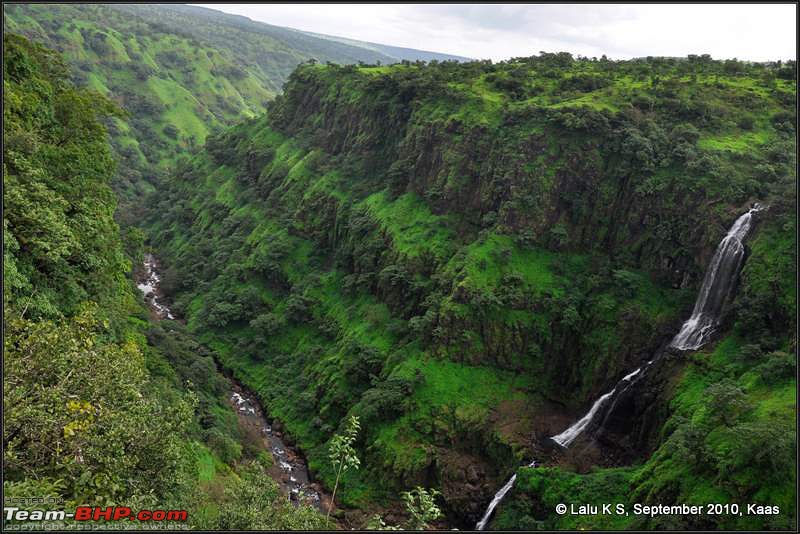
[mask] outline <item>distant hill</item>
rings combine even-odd
[[[302,32],[314,37],[370,49],[376,51],[393,58],[392,63],[404,60],[415,61],[419,60],[424,61],[433,61],[431,60],[445,61],[449,60],[456,61],[469,61],[472,59],[467,57],[400,47],[386,45],[349,39],[343,37],[333,36],[311,32]]]
[[[178,156],[203,144],[209,133],[263,112],[268,101],[281,91],[282,85],[297,65],[308,60],[345,64],[360,63],[395,63],[402,60],[463,59],[448,55],[317,35],[254,21],[244,17],[188,5],[86,4],[19,4],[3,6],[3,30],[20,34],[60,51],[71,65],[74,81],[110,96],[131,114],[126,120],[114,119],[111,125],[112,141],[120,160],[114,186],[121,198],[121,212],[126,213],[125,205],[151,190],[154,177],[167,171]]]

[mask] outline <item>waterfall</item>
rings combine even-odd
[[[599,398],[592,406],[587,414],[571,426],[561,433],[551,438],[554,441],[565,448],[569,446],[574,439],[578,437],[583,431],[593,420],[597,413],[607,400],[613,396],[621,384],[629,381],[641,371],[640,368],[627,375],[610,391]]]
[[[718,325],[721,318],[722,309],[734,286],[744,261],[745,251],[743,242],[752,227],[754,214],[762,209],[758,203],[738,218],[718,246],[707,269],[690,318],[684,322],[680,330],[668,345],[679,350],[695,350],[705,343]],[[654,358],[621,379],[612,390],[599,398],[592,406],[587,414],[563,432],[551,438],[565,449],[591,424],[608,400],[629,387],[634,377],[644,372],[661,356],[661,352]]]
[[[508,492],[512,488],[517,476],[515,472],[502,488],[496,493],[483,516],[476,525],[475,530],[484,530],[495,509],[503,499]],[[536,467],[536,461],[532,461],[527,467]]]
[[[733,289],[744,261],[745,251],[743,242],[753,225],[753,215],[764,208],[756,202],[752,208],[738,218],[718,246],[706,271],[691,317],[684,322],[680,330],[670,342],[669,347],[681,350],[695,350],[703,345],[719,324],[723,307]],[[624,392],[633,383],[641,378],[646,370],[661,356],[661,352],[641,366],[621,379],[612,390],[598,398],[587,413],[575,423],[561,433],[550,438],[565,449],[590,425],[609,399],[613,399],[612,410],[616,402],[615,394]],[[476,526],[476,530],[484,530],[495,509],[513,486],[516,479],[515,473],[495,495],[483,516]],[[527,467],[535,467],[534,461]]]
[[[760,204],[755,204],[749,211],[738,218],[718,246],[704,277],[691,317],[683,323],[681,329],[671,342],[669,346],[682,350],[695,350],[703,345],[719,323],[722,308],[730,293],[743,263],[745,252],[743,241],[751,229],[753,221],[753,214],[761,210]]]

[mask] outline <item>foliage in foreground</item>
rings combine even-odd
[[[366,528],[369,530],[425,530],[429,528],[429,523],[443,517],[442,513],[435,501],[440,494],[437,490],[428,490],[418,486],[412,490],[401,493],[406,513],[409,517],[408,521],[402,526],[397,526],[387,525],[379,515],[374,515],[367,524]]]
[[[264,458],[263,443],[242,432],[225,400],[228,384],[216,370],[212,356],[192,339],[178,323],[157,324],[151,321],[128,281],[129,260],[141,262],[141,241],[122,244],[113,216],[115,201],[108,184],[114,166],[105,132],[99,121],[104,114],[118,112],[110,102],[94,92],[74,88],[67,80],[67,72],[57,55],[18,36],[6,35],[4,39],[4,249],[3,468],[5,497],[50,497],[64,502],[47,506],[72,511],[80,505],[122,505],[136,509],[189,509],[189,526],[205,528],[234,525],[243,528],[303,529],[319,527],[323,517],[311,508],[291,506],[254,458]],[[228,489],[218,493],[219,483]]]
[[[331,498],[331,505],[328,510],[326,517],[326,526],[327,526],[331,511],[335,503],[336,492],[338,488],[339,481],[342,473],[350,469],[358,469],[361,463],[353,446],[360,429],[360,424],[357,417],[351,416],[346,423],[342,433],[336,435],[331,439],[329,447],[329,457],[332,465],[336,472],[336,477]]]

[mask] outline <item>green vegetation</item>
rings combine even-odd
[[[436,497],[441,494],[436,490],[429,491],[424,488],[418,486],[411,491],[402,492],[402,496],[406,512],[410,519],[403,527],[404,530],[428,530],[430,522],[441,518],[443,514],[435,502]],[[386,525],[382,518],[378,515],[374,515],[367,524],[367,530],[401,530],[401,527]]]
[[[706,59],[576,60],[567,54],[544,54],[502,63],[403,64],[390,67],[302,65],[264,115],[209,138],[204,153],[182,160],[172,178],[160,184],[146,226],[156,249],[170,268],[176,309],[240,380],[257,392],[309,456],[309,466],[332,489],[337,473],[327,463],[328,440],[341,420],[356,415],[365,425],[356,443],[363,469],[342,474],[339,492],[343,505],[365,507],[377,504],[400,507],[392,495],[421,483],[441,490],[455,524],[471,524],[484,493],[465,494],[465,472],[485,465],[498,480],[530,453],[530,435],[558,412],[554,400],[574,414],[669,338],[690,309],[711,253],[732,220],[755,199],[772,206],[751,247],[772,258],[748,263],[733,316],[766,329],[780,316],[771,334],[786,339],[792,303],[775,288],[788,289],[795,275],[791,264],[794,186],[794,65],[750,65]],[[766,141],[741,150],[708,142],[742,130]],[[664,417],[677,418],[680,383],[663,395]],[[716,484],[713,471],[699,467],[689,481],[693,491]],[[660,420],[648,442],[667,447],[669,432]],[[776,357],[765,373],[782,373],[786,358]],[[746,491],[759,492],[763,481],[742,478]],[[700,366],[707,387],[718,381],[710,367]],[[765,422],[769,407],[741,414]],[[763,350],[792,353],[787,341]],[[769,300],[783,303],[780,314],[766,307]],[[767,405],[789,401],[781,392]],[[504,526],[516,520],[503,510]]]
[[[639,466],[617,469],[599,469],[583,475],[556,468],[520,469],[516,491],[492,524],[495,529],[527,528],[556,529],[598,528],[615,529],[699,529],[718,528],[748,530],[796,529],[796,356],[796,335],[791,324],[796,314],[796,290],[792,282],[796,275],[796,217],[794,206],[797,192],[780,190],[770,197],[769,217],[751,241],[751,254],[744,268],[735,304],[736,318],[732,331],[713,348],[692,354],[670,394],[670,416],[663,426],[661,445]],[[658,516],[654,518],[629,516],[584,517],[552,514],[555,505],[562,502],[593,503],[620,502],[630,511],[635,503],[649,504],[680,503],[704,506],[710,503],[739,503],[743,515]],[[746,504],[778,507],[779,513],[747,514]]]
[[[114,118],[108,124],[115,155],[120,161],[112,186],[120,199],[119,220],[125,225],[138,220],[143,195],[153,192],[155,176],[167,176],[178,155],[200,149],[209,134],[243,119],[263,113],[268,100],[274,97],[297,64],[307,61],[346,63],[390,63],[410,59],[457,59],[451,56],[319,36],[261,23],[203,8],[182,5],[106,4],[50,4],[3,5],[3,30],[24,35],[61,52],[70,64],[72,81],[114,99],[128,113],[125,119]]]
[[[158,384],[149,384],[142,340],[127,318],[140,310],[125,276],[127,267],[113,213],[115,201],[107,184],[114,166],[100,117],[116,112],[112,103],[95,93],[76,89],[66,81],[66,68],[51,52],[16,36],[5,36],[3,61],[4,83],[4,368],[4,487],[6,495],[50,495],[63,498],[68,509],[81,504],[101,504],[123,500],[144,505],[165,502],[181,490],[181,440],[192,411],[192,395],[183,392],[168,395]]]
[[[332,466],[336,472],[336,477],[333,492],[331,498],[332,502],[335,502],[335,498],[341,474],[352,468],[358,470],[360,461],[353,446],[360,429],[360,425],[357,417],[351,416],[347,421],[346,425],[341,434],[337,434],[331,439],[329,447],[329,456]],[[328,525],[330,514],[332,507],[329,507],[325,525]]]
[[[240,476],[227,479],[221,483],[222,497],[218,499],[218,508],[213,516],[209,514],[200,516],[200,520],[194,522],[193,527],[203,530],[271,530],[281,531],[292,530],[320,530],[324,528],[324,521],[321,515],[310,506],[295,506],[281,495],[275,482],[256,464],[250,464],[240,468]]]
[[[682,374],[671,403],[672,414],[663,429],[664,442],[642,466],[595,470],[585,475],[556,468],[520,469],[515,493],[492,524],[496,529],[579,529],[583,528],[628,529],[690,529],[719,528],[744,530],[793,529],[796,523],[795,501],[796,453],[795,411],[796,405],[795,358],[782,350],[764,355],[759,345],[743,345],[740,338],[727,337],[711,352],[696,353]],[[622,503],[631,512],[635,503],[650,505],[673,503],[702,506],[705,513],[697,515],[635,516],[575,516],[553,514],[557,503]],[[743,515],[707,516],[705,506],[714,503],[739,503]],[[746,513],[746,504],[777,507],[779,512],[755,515]]]
[[[312,507],[290,505],[267,474],[261,437],[244,434],[227,402],[228,382],[217,372],[213,358],[178,322],[153,323],[127,277],[131,261],[141,262],[142,234],[131,228],[124,246],[113,217],[115,202],[109,185],[114,165],[102,118],[120,113],[110,101],[96,92],[75,88],[67,79],[67,68],[56,54],[19,36],[5,35],[3,44],[4,102],[4,277],[3,440],[4,494],[10,498],[50,497],[64,501],[46,506],[73,511],[78,506],[126,505],[134,509],[188,509],[190,527],[206,528],[318,529],[323,518]],[[24,508],[41,508],[42,504],[32,502]]]
[[[73,70],[51,52],[11,34],[4,39],[4,398],[5,492],[11,496],[54,495],[74,505],[116,503],[190,509],[190,526],[207,529],[314,529],[328,524],[313,509],[291,507],[265,473],[271,462],[260,437],[242,430],[227,403],[227,381],[217,372],[216,361],[254,392],[307,456],[310,468],[347,508],[400,510],[414,529],[438,520],[440,494],[449,526],[472,526],[491,493],[542,441],[669,339],[689,311],[711,254],[731,222],[755,200],[768,205],[748,243],[749,255],[718,342],[697,353],[673,359],[646,420],[632,423],[642,445],[632,446],[630,465],[599,467],[567,455],[556,465],[519,470],[517,487],[498,511],[494,528],[795,528],[796,286],[796,64],[716,62],[705,56],[608,61],[548,53],[504,62],[361,64],[400,58],[385,47],[303,34],[185,6],[17,5],[4,7],[4,26],[62,49]],[[552,514],[556,502],[611,502],[628,503],[754,502],[781,507],[781,515],[582,519]],[[184,323],[151,320],[128,280],[132,264],[139,264],[146,244],[165,265],[161,285]],[[117,228],[112,184],[122,204]]]

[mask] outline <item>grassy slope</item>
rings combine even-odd
[[[60,50],[73,67],[73,75],[78,81],[117,100],[131,115],[129,121],[116,121],[112,130],[114,146],[124,162],[115,186],[124,200],[152,191],[152,173],[167,171],[179,155],[194,147],[202,145],[209,131],[263,111],[265,102],[276,94],[273,83],[267,83],[267,76],[258,69],[243,70],[241,78],[224,74],[240,64],[233,52],[200,42],[188,35],[176,35],[145,20],[100,5],[31,5],[4,6],[4,26],[7,31],[17,32]],[[169,126],[176,128],[174,137],[164,131]],[[136,174],[126,172],[130,166],[136,170]]]
[[[390,56],[356,42],[344,43],[318,38],[288,29],[254,22],[212,10],[187,6],[55,4],[4,6],[4,30],[24,35],[60,51],[73,66],[73,75],[79,83],[118,100],[131,114],[132,121],[114,121],[113,140],[116,151],[123,161],[114,187],[123,200],[123,212],[136,197],[153,191],[153,174],[168,172],[178,156],[202,145],[207,135],[216,129],[263,112],[267,101],[279,93],[284,81],[297,64],[312,59],[342,63],[383,61],[387,63],[404,59],[403,53]],[[173,135],[165,131],[171,127],[177,128]],[[122,212],[123,220],[133,217]]]

